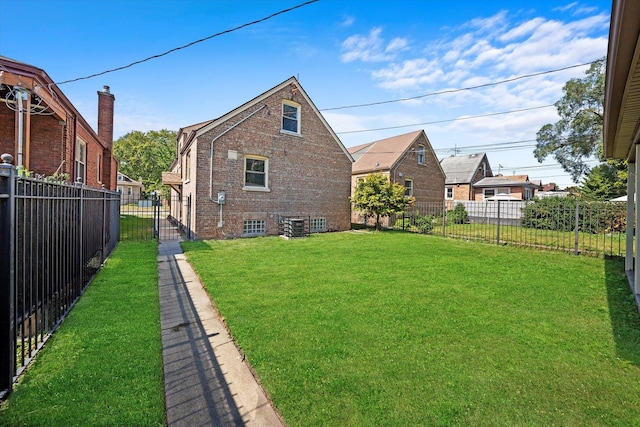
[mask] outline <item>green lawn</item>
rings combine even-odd
[[[48,341],[0,411],[0,426],[161,426],[165,424],[164,394],[157,266],[157,244],[153,242],[121,242],[58,330]]]
[[[640,425],[640,321],[619,260],[600,259],[395,232],[351,232],[319,235],[286,241],[278,237],[208,242],[186,242],[183,247],[235,336],[289,426],[526,425]]]
[[[148,240],[153,239],[154,235],[153,228],[153,217],[144,217],[139,215],[129,214],[120,214],[120,241],[143,240]]]

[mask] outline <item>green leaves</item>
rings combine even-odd
[[[119,170],[126,175],[135,180],[142,179],[146,192],[157,190],[162,186],[162,171],[168,171],[176,155],[176,132],[164,129],[159,131],[149,131],[145,133],[138,131],[133,131],[123,136],[114,142],[114,154],[120,162]]]
[[[555,103],[560,120],[554,124],[546,124],[537,133],[537,145],[533,154],[540,163],[551,154],[565,171],[570,173],[574,182],[578,182],[581,176],[589,172],[590,168],[586,163],[587,158],[602,157],[602,140],[605,57],[592,63],[586,73],[586,77],[579,79],[575,78],[568,81],[563,88],[564,96]]]
[[[376,225],[379,229],[379,217],[384,216],[403,211],[415,201],[414,197],[405,197],[405,188],[401,185],[397,183],[391,183],[387,177],[381,174],[374,174],[366,177],[358,182],[354,195],[351,199],[355,209],[368,215],[375,215],[377,219]]]

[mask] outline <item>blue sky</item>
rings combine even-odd
[[[427,94],[485,84],[590,62],[606,55],[611,2],[603,0],[521,2],[512,0],[438,1],[320,0],[261,22],[120,71],[59,86],[94,129],[97,112],[97,91],[107,84],[116,98],[115,138],[134,130],[173,129],[216,118],[294,75],[347,147],[423,128],[439,158],[458,153],[486,152],[494,172],[523,174],[565,187],[573,183],[551,157],[541,164],[533,157],[536,133],[542,125],[557,121],[556,108],[548,107],[562,96],[562,87],[569,78],[584,77],[585,66],[478,89],[419,97]],[[120,67],[301,4],[305,0],[181,0],[95,1],[77,0],[1,0],[0,54],[44,69],[56,83]],[[405,99],[416,99],[355,108],[332,108]],[[467,117],[525,109],[529,110],[477,118]]]

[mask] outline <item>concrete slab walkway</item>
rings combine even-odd
[[[271,404],[226,330],[197,276],[185,258],[178,240],[160,241],[158,263],[166,407],[168,427],[223,426],[283,426],[284,424]]]

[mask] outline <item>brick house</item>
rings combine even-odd
[[[415,197],[417,203],[441,201],[445,186],[445,174],[424,131],[420,130],[348,148],[355,161],[352,166],[351,189],[351,195],[355,190],[358,180],[375,173],[379,173],[388,177],[391,183],[398,183],[404,186],[406,195]],[[355,211],[352,215],[352,222],[362,222],[362,217]]]
[[[72,182],[82,182],[89,186],[97,188],[103,187],[115,191],[116,187],[117,161],[112,155],[114,97],[109,91],[108,85],[98,92],[98,132],[94,131],[50,77],[42,69],[4,57],[0,56],[0,146],[0,152],[13,155],[15,165],[37,174],[47,176],[64,173]]]
[[[350,229],[349,181],[353,159],[294,76],[287,80],[219,118],[179,129],[177,140],[177,155],[169,173],[163,173],[163,183],[172,186],[170,216],[185,226],[195,238],[218,239],[279,234],[286,218],[303,218],[309,231],[341,231]]]
[[[527,200],[532,200],[536,194],[536,190],[540,189],[539,185],[530,181],[527,175],[520,175],[504,176],[500,174],[494,177],[487,177],[476,182],[473,186],[473,200],[478,201],[483,201],[492,197],[500,195],[506,196],[510,199]]]
[[[446,175],[445,190],[444,196],[446,201],[461,200],[466,201],[471,200],[475,200],[474,189],[475,183],[485,178],[494,176],[493,175],[486,153],[477,153],[473,154],[445,157],[439,162]]]
[[[144,186],[142,182],[134,180],[124,174],[119,172],[117,175],[117,190],[121,195],[122,204],[125,205],[131,203],[137,203],[141,199]]]

